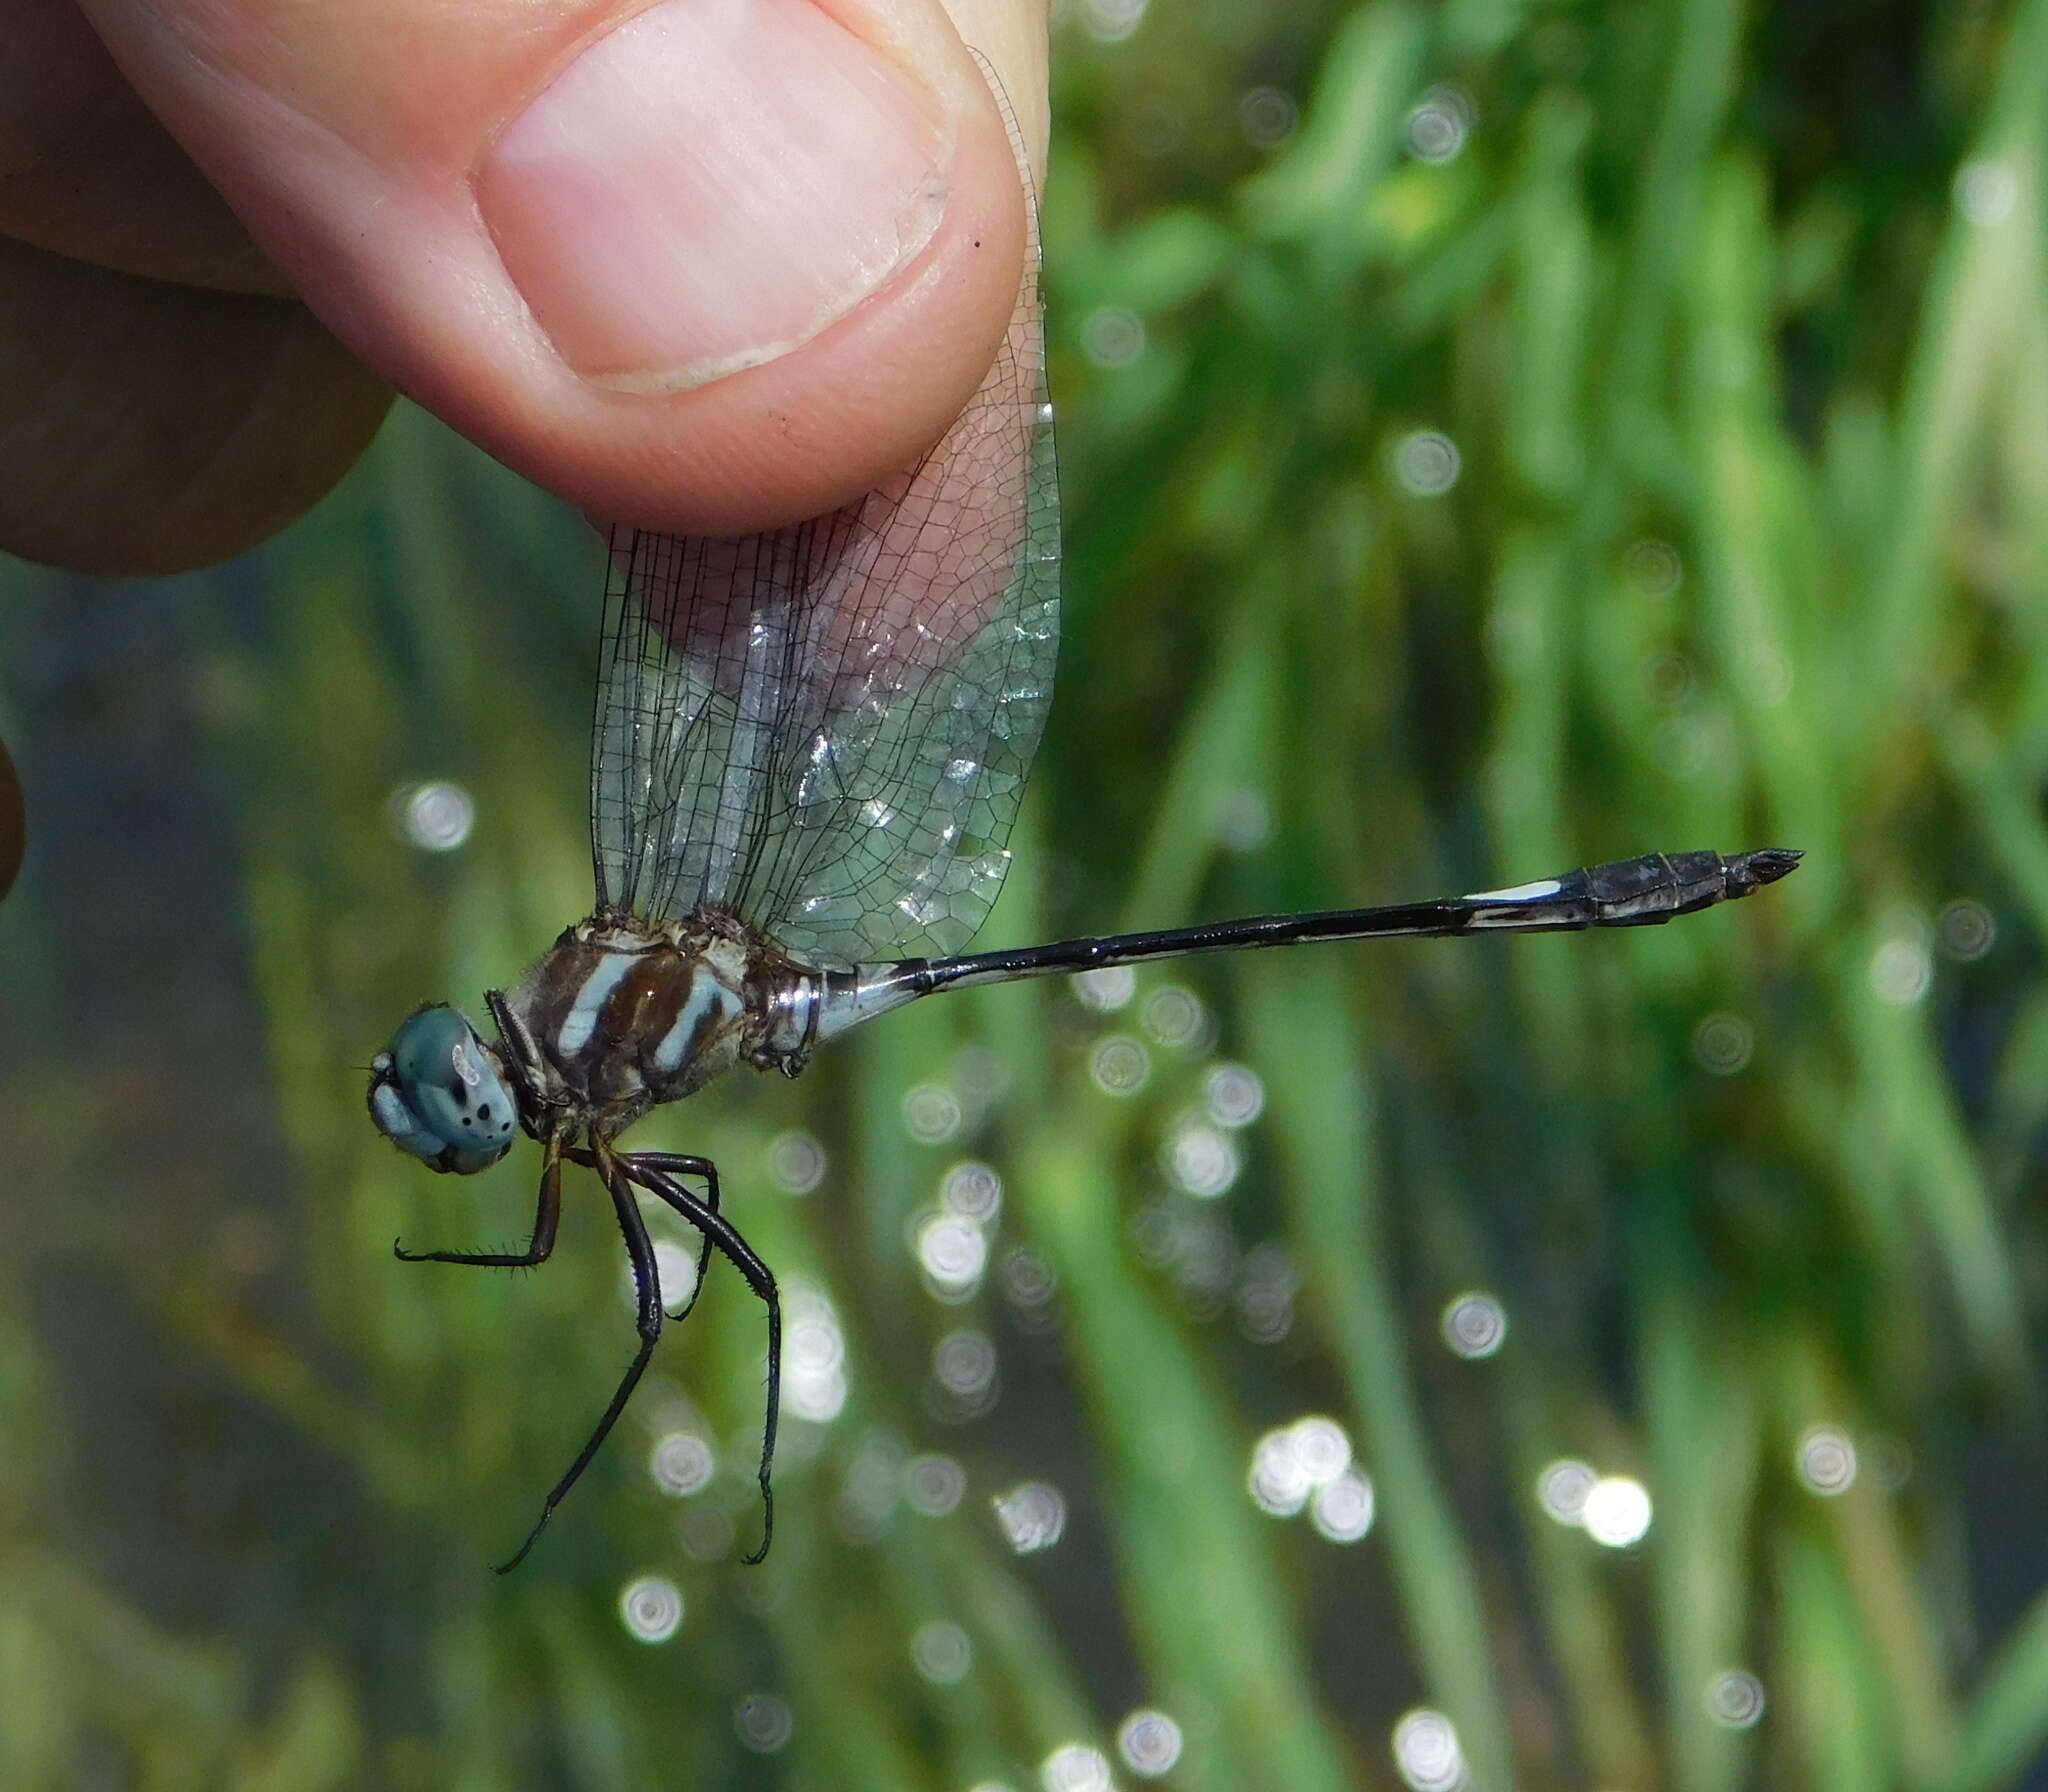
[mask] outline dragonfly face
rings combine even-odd
[[[374,1123],[394,1143],[438,1171],[470,1174],[490,1167],[505,1155],[515,1139],[519,1114],[493,1053],[462,1014],[448,1006],[428,1006],[415,1013],[398,1029],[390,1048],[374,1059],[367,1101]]]

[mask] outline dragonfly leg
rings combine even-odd
[[[605,1411],[576,1458],[546,1496],[540,1516],[516,1552],[494,1570],[500,1574],[509,1573],[525,1559],[554,1512],[594,1458],[617,1421],[643,1373],[661,1333],[664,1316],[658,1273],[652,1248],[634,1196],[616,1159],[605,1153],[595,1163],[606,1184],[633,1269],[637,1294],[636,1324],[641,1344]]]
[[[520,1111],[523,1116],[545,1112],[545,1104],[534,1077],[533,1067],[541,1061],[540,1051],[529,1030],[511,1007],[502,991],[491,989],[484,994],[487,1007],[499,1031],[504,1047],[504,1062],[521,1096]]]
[[[712,1201],[704,1202],[680,1185],[664,1165],[667,1154],[624,1154],[618,1160],[628,1176],[672,1207],[728,1257],[766,1307],[768,1319],[768,1385],[762,1449],[758,1472],[764,1512],[764,1532],[759,1547],[742,1560],[754,1565],[766,1558],[772,1537],[773,1505],[771,1474],[779,1414],[781,1362],[781,1308],[774,1278],[767,1266],[717,1208],[715,1179],[712,1184]]]
[[[535,1222],[528,1248],[522,1253],[415,1252],[405,1249],[400,1241],[394,1241],[394,1256],[406,1262],[437,1262],[490,1267],[512,1268],[531,1267],[546,1261],[554,1248],[559,1220],[561,1169],[561,1149],[553,1139],[548,1142],[539,1190]]]
[[[673,1175],[701,1176],[706,1185],[706,1204],[715,1216],[720,1211],[720,1186],[716,1166],[711,1160],[691,1155],[665,1152],[640,1152],[623,1157],[621,1161]],[[696,1278],[690,1295],[681,1310],[670,1316],[677,1322],[687,1319],[701,1295],[713,1247],[712,1235],[704,1233],[696,1267]],[[574,1161],[596,1167],[596,1157],[582,1150],[571,1150],[568,1154]]]

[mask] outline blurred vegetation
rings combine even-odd
[[[458,1188],[409,1167],[364,1122],[360,1070],[410,1004],[503,983],[588,905],[582,790],[597,553],[576,521],[413,413],[311,520],[221,572],[140,591],[0,568],[0,710],[41,830],[0,925],[0,1115],[9,1236],[0,1277],[0,1785],[1079,1789],[1141,1706],[1180,1726],[1175,1785],[1249,1792],[1448,1784],[1416,1709],[1443,1714],[1473,1786],[1979,1788],[2048,1784],[2048,1464],[2040,1389],[2048,1278],[2041,1161],[2048,1090],[2048,308],[2042,235],[2048,5],[1296,4],[1195,0],[1148,17],[1076,7],[1062,24],[1045,236],[1070,569],[1063,692],[988,942],[1495,886],[1646,848],[1804,846],[1799,876],[1752,902],[1657,931],[1479,945],[1309,949],[1153,970],[1113,1012],[1055,986],[976,992],[907,1012],[824,1054],[799,1084],[733,1077],[634,1136],[719,1159],[732,1212],[846,1356],[843,1412],[788,1425],[774,1556],[744,1570],[761,1380],[760,1310],[724,1268],[526,1569],[490,1577],[631,1354],[621,1258],[602,1203],[580,1186],[555,1261],[525,1279],[395,1265],[391,1237],[456,1246],[514,1236],[530,1218],[531,1154]],[[1256,1440],[1310,1412],[1338,1421],[1376,1495],[1371,1531],[1346,1545],[1247,1497]],[[951,1165],[975,1159],[1003,1178],[983,1287],[958,1306],[933,1299],[910,1246]],[[1219,1060],[1253,1069],[1267,1098],[1220,1199],[1189,1194],[1189,1121]],[[1552,1518],[1536,1489],[1558,1461],[1641,1482],[1652,1522],[1627,1549]],[[391,824],[393,791],[431,777],[467,787],[479,821],[461,852],[420,853]],[[1057,1546],[1013,1554],[990,1503],[1030,1479],[1065,1496]],[[997,1347],[1000,1398],[947,1397],[934,1351],[962,1330]],[[710,1444],[717,1476],[688,1499],[658,1490],[649,1453],[676,1432]],[[1492,1356],[1447,1350],[1440,1316],[1479,1289],[1507,1320]],[[636,1641],[620,1597],[647,1575],[681,1591],[674,1637]],[[1150,1075],[1113,1095],[1092,1074],[1106,1041],[1138,1043]],[[825,1152],[813,1193],[776,1186],[794,1132]]]

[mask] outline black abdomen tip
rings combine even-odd
[[[1753,890],[1775,882],[1789,874],[1803,858],[1803,849],[1765,848],[1741,854],[1727,861],[1727,889],[1731,898],[1745,895]]]

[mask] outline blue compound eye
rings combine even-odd
[[[423,1008],[400,1027],[389,1050],[373,1061],[368,1105],[375,1125],[401,1148],[438,1169],[466,1174],[485,1169],[505,1155],[516,1135],[519,1114],[494,1059],[468,1021],[452,1007]]]

